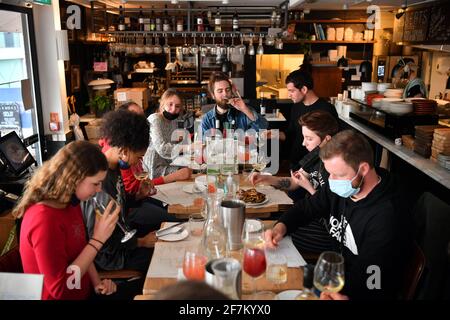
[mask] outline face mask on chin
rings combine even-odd
[[[168,112],[165,110],[163,111],[163,115],[167,120],[171,121],[174,120],[178,118],[179,114],[175,114]]]
[[[329,179],[329,182],[330,190],[339,196],[344,198],[348,198],[360,192],[360,188],[364,179],[364,176],[361,180],[358,187],[354,188],[352,185],[353,180],[359,175],[359,168],[356,174],[352,179],[348,180],[341,180]]]

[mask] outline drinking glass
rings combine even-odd
[[[338,253],[330,251],[324,251],[320,256],[314,270],[314,278],[313,282],[315,287],[322,292],[339,292],[343,288],[344,284],[344,259],[342,255]]]
[[[120,205],[114,200],[112,196],[107,193],[103,192],[98,192],[93,198],[94,205],[94,209],[97,214],[101,216],[105,212],[107,205],[111,202],[113,202],[115,207]],[[116,223],[124,234],[121,240],[122,243],[126,242],[134,236],[137,230],[136,229],[130,230],[126,224],[124,220],[122,215],[120,215],[120,220]]]
[[[139,159],[137,163],[131,167],[131,169],[136,180],[140,181],[140,183],[147,184],[150,182],[149,175],[149,170],[143,159],[141,159],[143,158]],[[155,194],[156,190],[153,185],[151,191],[150,189],[149,194]]]
[[[267,164],[269,161],[269,159],[262,153],[260,153],[257,157],[257,162],[252,164],[253,169],[258,171],[261,172],[265,169]]]
[[[187,280],[196,280],[203,281],[205,278],[205,266],[207,262],[207,257],[202,254],[198,252],[192,251],[187,250],[185,253],[183,263],[183,273]]]
[[[253,286],[253,291],[252,298],[257,298],[258,295],[256,289],[256,278],[262,276],[266,270],[266,260],[264,246],[265,248],[264,233],[264,225],[260,220],[254,219],[246,219],[244,223],[242,235],[242,240],[244,248],[243,255],[243,270],[252,278]]]
[[[288,272],[287,259],[285,255],[272,249],[272,250],[267,249],[266,252],[267,267],[266,274],[266,279],[276,284],[282,284],[287,282],[287,274]]]
[[[190,215],[189,218],[189,226],[190,234],[195,237],[198,237],[202,235],[203,230],[205,223],[205,217],[196,215]]]

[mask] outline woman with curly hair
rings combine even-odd
[[[120,170],[137,164],[146,152],[149,141],[149,124],[144,116],[130,111],[120,109],[105,114],[101,129],[102,138],[108,141],[109,148],[104,151],[108,164],[107,174],[101,190],[112,196],[121,207],[120,219],[127,224],[130,228],[134,228],[138,231],[134,237],[124,243],[120,242],[124,233],[117,227],[95,259],[96,266],[104,270],[110,270],[131,269],[146,272],[150,261],[151,251],[156,240],[155,233],[150,231],[158,229],[162,221],[179,221],[175,217],[170,215],[162,208],[145,200],[151,191],[151,184],[141,183],[138,191],[134,194],[128,194],[125,190]],[[90,235],[93,231],[95,218],[94,205],[92,201],[86,201],[82,206],[84,218]]]
[[[152,179],[159,177],[165,176],[165,183],[170,178],[171,182],[174,181],[185,180],[190,178],[192,171],[188,168],[183,168],[171,165],[174,156],[176,156],[175,148],[182,150],[180,143],[172,141],[172,135],[177,128],[177,120],[181,119],[186,116],[181,98],[175,89],[167,89],[161,97],[159,111],[152,114],[147,118],[150,124],[150,145],[145,156],[145,162],[150,171],[149,174]]]
[[[93,262],[98,252],[113,232],[118,219],[119,209],[112,211],[112,205],[108,205],[104,214],[95,221],[91,238],[87,241],[82,215],[79,203],[88,199],[101,190],[102,182],[105,178],[108,165],[105,157],[95,145],[85,141],[77,141],[69,144],[60,150],[36,172],[26,186],[25,192],[13,211],[15,218],[23,218],[20,233],[20,252],[24,273],[44,274],[44,281],[42,299],[86,299],[90,297],[94,289],[97,294],[113,294],[116,290],[115,284],[109,279],[100,280],[95,266]],[[80,286],[69,286],[73,277],[79,273],[80,279]]]

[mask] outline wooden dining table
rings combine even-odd
[[[277,204],[273,203],[271,204],[255,207],[246,207],[245,213],[247,218],[270,218],[272,213],[284,212],[288,210],[293,204]],[[202,209],[201,200],[200,203],[195,203],[191,205],[186,206],[179,204],[170,204],[167,209],[169,214],[174,214],[177,218],[182,219],[188,219],[192,215],[200,215]],[[239,185],[240,187],[249,188],[254,187],[248,179],[243,177],[241,173],[239,176],[240,180]],[[196,175],[187,181],[194,182]]]
[[[303,288],[303,267],[289,267],[287,274],[287,282],[280,284],[276,284],[266,279],[265,274],[255,280],[257,292],[266,291],[270,291],[275,294],[287,290],[299,290]],[[147,273],[143,289],[143,295],[138,298],[141,299],[151,299],[157,291],[165,287],[176,283],[178,279],[174,277],[152,277]],[[183,247],[183,242],[184,240],[176,242],[166,242],[162,240],[158,240],[151,260],[151,264],[157,264],[161,262],[157,260],[162,258],[159,254],[164,250],[175,250],[180,256],[180,261],[184,252]],[[242,299],[245,300],[250,299],[253,291],[253,279],[242,270]],[[242,264],[242,249],[240,250],[231,252],[230,256],[238,260]],[[266,229],[271,227],[275,222],[271,220],[264,221]],[[158,244],[162,246],[161,250],[157,250]]]

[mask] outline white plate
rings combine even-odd
[[[182,187],[182,191],[183,191],[190,194],[197,193],[201,193],[203,192],[197,189],[195,184],[193,183],[190,184],[187,184]]]
[[[267,194],[266,196],[266,198],[263,202],[259,203],[246,203],[246,207],[257,207],[262,206],[268,203],[269,202],[269,198]]]
[[[294,300],[297,295],[301,293],[301,291],[299,290],[288,290],[280,292],[276,295],[275,300]]]
[[[188,230],[184,229],[181,233],[172,233],[159,237],[157,237],[161,240],[167,241],[170,242],[179,241],[184,239],[188,237],[189,233]],[[180,229],[179,227],[175,227],[173,232],[177,232],[174,230],[178,230]]]

